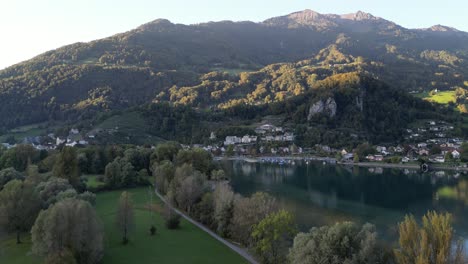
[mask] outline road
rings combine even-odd
[[[205,232],[231,249],[240,255],[248,261],[249,263],[254,264],[258,264],[258,262],[244,249],[235,245],[221,237],[200,223],[194,220],[190,217],[181,211],[174,207],[169,203],[166,200],[157,190],[155,187],[155,192],[158,197],[168,206],[178,214],[186,220],[193,224]]]

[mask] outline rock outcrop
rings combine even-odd
[[[336,101],[331,97],[330,97],[325,100],[320,100],[315,103],[310,107],[308,116],[308,120],[310,120],[315,116],[319,114],[324,114],[332,118],[336,116],[337,106]]]

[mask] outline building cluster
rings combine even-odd
[[[444,122],[428,121],[423,125],[417,128],[413,129],[408,129],[406,130],[407,136],[406,134],[405,139],[410,140],[422,140],[428,138],[446,138],[448,132],[454,129],[454,127]]]
[[[58,146],[63,145],[72,147],[81,145],[82,146],[88,145],[89,141],[87,140],[81,135],[79,129],[74,128],[69,131],[68,136],[64,137],[57,136],[53,133],[49,133],[48,135],[44,136],[32,136],[26,137],[22,140],[21,144],[32,145],[35,149],[40,150],[52,150],[57,148]],[[15,147],[17,144],[2,143],[2,146],[8,149]],[[90,135],[86,135],[90,139],[94,139]]]
[[[380,161],[384,161],[385,158],[395,156],[401,157],[401,161],[405,163],[423,158],[435,163],[442,163],[446,162],[446,159],[456,160],[460,159],[461,153],[461,147],[462,141],[458,139],[439,139],[435,140],[430,140],[413,144],[409,144],[404,146],[399,145],[393,147],[375,146],[376,154],[366,156],[366,160],[379,162]]]
[[[260,126],[255,129],[255,135],[244,135],[243,137],[233,136],[226,136],[224,142],[224,146],[243,144],[252,144],[266,142],[294,142],[294,134],[291,132],[285,132],[282,127],[277,127],[273,125],[269,124],[265,124]],[[209,138],[212,139],[216,137],[213,132]]]

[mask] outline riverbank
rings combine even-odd
[[[232,157],[218,156],[213,158],[218,161],[225,160],[235,160],[247,162],[251,163],[266,162],[293,161],[319,161],[326,162],[330,164],[336,164],[348,166],[353,166],[373,168],[385,168],[406,169],[419,170],[421,165],[417,164],[410,164],[398,163],[398,164],[378,162],[340,162],[333,158],[328,157],[308,156],[259,156],[255,157],[245,156],[234,156]],[[430,164],[430,170],[439,170],[462,171],[468,171],[468,167],[443,165],[434,164]]]

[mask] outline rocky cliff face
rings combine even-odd
[[[308,119],[309,121],[315,116],[319,114],[324,114],[332,118],[336,116],[337,106],[336,101],[331,97],[330,97],[325,100],[320,100],[315,103],[311,106],[309,110]]]

